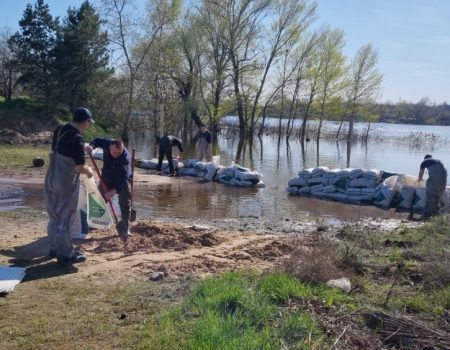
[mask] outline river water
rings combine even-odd
[[[197,178],[165,178],[161,181],[155,176],[153,181],[142,181],[135,184],[135,199],[139,216],[156,218],[166,216],[173,216],[208,220],[212,219],[253,217],[277,220],[300,220],[307,217],[318,217],[345,219],[357,219],[361,217],[406,217],[392,210],[384,210],[370,206],[361,206],[288,195],[285,190],[290,179],[296,176],[299,171],[306,167],[327,166],[331,168],[344,168],[348,166],[370,169],[374,168],[391,172],[405,173],[417,176],[420,163],[426,153],[430,153],[450,167],[450,127],[442,126],[425,126],[377,123],[371,125],[369,142],[356,142],[351,145],[350,152],[346,141],[337,141],[332,138],[321,139],[319,143],[314,140],[302,144],[296,136],[292,136],[287,144],[285,136],[279,138],[277,134],[264,134],[261,138],[255,137],[252,141],[239,139],[232,129],[223,129],[213,149],[214,154],[220,155],[222,165],[229,165],[232,161],[262,173],[266,187],[259,189],[230,187],[216,183],[199,183]],[[23,197],[24,186],[19,184],[3,185],[0,195],[0,209],[25,204],[15,199]],[[140,133],[131,140],[130,146],[137,149],[137,158],[148,159],[153,157],[155,150],[153,138],[149,133]],[[185,144],[185,158],[194,157],[194,148],[192,144]],[[337,123],[328,122],[324,127],[329,134],[337,130]],[[358,123],[357,132],[363,133],[368,124]],[[43,209],[42,200],[36,200],[32,205]],[[278,119],[268,119],[267,124],[277,125]],[[33,186],[35,195],[43,199]]]

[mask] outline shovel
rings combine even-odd
[[[128,230],[126,225],[125,222],[121,221],[119,223],[115,209],[110,199],[107,203],[111,206],[110,207],[116,227],[117,232],[120,238],[123,242],[126,242],[128,237]],[[97,165],[96,162],[91,153],[89,153],[89,156],[93,164],[100,181],[100,184],[104,192],[107,192],[108,190],[107,186],[104,182]]]
[[[137,214],[136,210],[133,205],[133,191],[134,179],[134,175],[135,155],[135,150],[133,147],[132,152],[132,156],[131,160],[132,166],[132,171],[130,181],[131,192],[130,195],[131,208],[130,215],[130,222],[132,222],[136,221]]]

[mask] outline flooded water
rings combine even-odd
[[[430,153],[450,167],[450,143],[447,139],[450,134],[450,127],[421,126],[379,123],[371,126],[371,137],[367,143],[357,142],[352,144],[350,149],[345,141],[338,141],[331,139],[322,139],[319,144],[314,140],[302,144],[297,137],[291,137],[289,144],[284,137],[278,138],[278,135],[264,135],[260,138],[256,137],[251,141],[241,140],[232,132],[223,131],[214,146],[214,154],[220,155],[222,165],[229,165],[232,161],[262,173],[266,188],[256,189],[230,187],[216,183],[199,183],[197,178],[166,178],[155,176],[135,183],[135,199],[139,216],[158,218],[162,216],[173,216],[191,218],[208,219],[254,217],[274,220],[285,219],[302,220],[302,218],[319,216],[333,218],[357,219],[363,217],[406,217],[392,210],[387,211],[370,206],[359,206],[303,197],[289,196],[285,191],[289,180],[305,167],[327,166],[331,168],[359,167],[369,169],[374,168],[391,172],[405,173],[417,176],[420,163],[426,153]],[[43,207],[42,196],[36,189],[17,184],[11,184],[6,187],[0,181],[0,206],[5,207],[19,205]],[[155,150],[152,135],[143,133],[131,139],[131,146],[137,149],[137,158],[144,159],[153,158]],[[185,159],[194,157],[194,145],[185,145]],[[335,123],[329,123],[325,126],[330,133],[339,126]],[[356,127],[362,133],[368,125],[361,123]],[[31,192],[32,196],[19,191]],[[276,124],[276,119],[267,122]],[[42,198],[34,202],[32,198]],[[16,197],[22,200],[14,202]]]
[[[380,123],[371,126],[371,137],[367,143],[357,142],[348,147],[347,142],[327,139],[318,143],[314,140],[303,144],[294,136],[288,144],[283,136],[279,140],[278,135],[265,135],[260,138],[256,137],[251,141],[241,140],[232,132],[223,131],[214,147],[214,154],[221,155],[221,165],[229,165],[232,161],[262,173],[266,187],[262,189],[252,189],[229,187],[217,183],[199,184],[196,179],[189,183],[175,179],[163,184],[143,184],[136,197],[142,210],[150,216],[171,215],[186,217],[210,219],[228,217],[233,218],[246,217],[303,219],[308,216],[319,216],[356,219],[362,217],[403,217],[401,214],[369,206],[350,205],[315,199],[288,195],[285,191],[289,180],[305,167],[327,166],[331,168],[359,167],[370,169],[374,168],[394,172],[418,175],[420,163],[426,153],[431,153],[450,167],[450,144],[447,139],[450,134],[450,127],[418,126]],[[152,158],[154,153],[153,141],[150,135],[143,134],[133,140],[139,158]],[[186,146],[185,158],[194,157],[193,145]],[[327,127],[329,132],[337,129],[337,123],[328,123]],[[361,132],[367,128],[367,124],[361,123],[356,128]],[[417,136],[410,138],[411,133]],[[278,121],[268,120],[273,123]],[[418,145],[418,139],[422,144]]]

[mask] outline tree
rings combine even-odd
[[[347,101],[349,108],[349,126],[347,140],[351,141],[353,137],[354,122],[357,115],[357,109],[365,103],[371,102],[378,92],[382,81],[382,74],[378,72],[376,67],[378,60],[378,54],[371,43],[361,47],[356,54],[350,67],[350,73],[347,94]]]
[[[18,86],[18,81],[20,77],[20,73],[18,65],[14,52],[8,44],[8,41],[12,34],[11,33],[10,29],[6,28],[0,32],[0,96],[4,96],[8,102],[10,101],[13,94]]]
[[[110,41],[116,48],[120,57],[118,57],[119,71],[124,74],[126,81],[126,91],[124,92],[127,96],[125,112],[120,119],[120,125],[123,141],[128,144],[130,122],[135,100],[135,95],[136,79],[145,59],[149,53],[160,32],[173,16],[174,9],[178,7],[178,1],[175,0],[172,2],[164,0],[149,2],[148,15],[146,19],[146,23],[142,25],[137,19],[136,10],[133,0],[102,0],[110,36],[109,37]]]
[[[50,14],[48,5],[44,3],[44,0],[37,0],[35,5],[28,4],[25,10],[22,18],[19,22],[20,30],[13,35],[9,40],[10,47],[16,55],[21,68],[22,74],[20,82],[31,89],[39,97],[43,96],[46,103],[48,114],[52,95],[52,92],[56,90],[53,77],[54,52],[56,41],[56,32],[58,28],[58,17],[54,20]]]
[[[69,8],[67,15],[62,28],[58,34],[55,50],[55,69],[57,78],[61,93],[61,100],[64,100],[71,110],[75,110],[76,106],[86,105],[90,96],[96,89],[96,85],[106,80],[112,71],[108,66],[109,57],[108,48],[108,40],[107,33],[101,30],[102,22],[97,12],[89,2],[85,1],[78,10],[74,8]]]

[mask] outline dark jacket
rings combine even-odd
[[[115,189],[119,193],[128,184],[131,173],[131,168],[130,166],[131,162],[128,150],[125,147],[122,155],[117,158],[112,158],[109,148],[113,140],[109,138],[96,138],[89,143],[94,148],[99,147],[103,149],[103,160],[102,177],[109,189]]]
[[[85,164],[85,152],[84,141],[78,129],[70,124],[64,124],[66,125],[61,125],[56,128],[53,133],[52,143],[51,150],[65,156],[73,158],[76,165],[81,165]],[[59,134],[60,140],[57,149],[55,149],[58,136]]]
[[[161,138],[157,137],[157,141],[159,142],[159,148],[160,152],[170,152],[171,154],[172,147],[177,146],[180,152],[183,152],[182,141],[176,137],[172,135],[166,135],[162,137]]]

